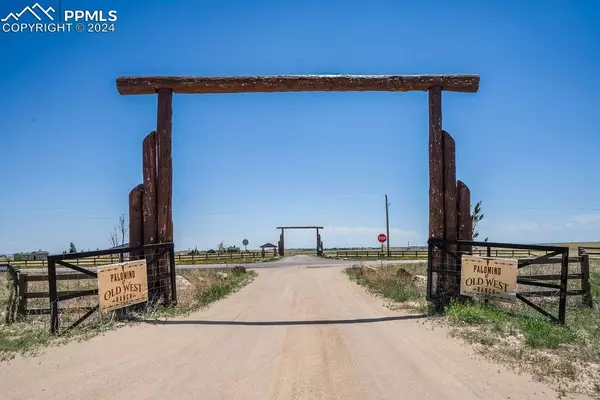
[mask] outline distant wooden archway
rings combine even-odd
[[[316,229],[316,250],[317,256],[323,256],[323,244],[320,233],[319,234],[319,229],[325,229],[321,226],[285,226],[276,228],[281,230],[280,239],[278,243],[278,252],[280,256],[284,257],[284,233],[286,229]]]

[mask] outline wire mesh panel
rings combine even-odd
[[[133,248],[112,249],[92,252],[65,254],[49,256],[47,273],[40,275],[34,279],[47,286],[47,291],[41,292],[40,297],[45,297],[50,303],[49,309],[45,310],[50,316],[51,332],[56,333],[63,332],[83,323],[88,324],[106,323],[126,314],[128,310],[137,311],[143,308],[174,304],[177,300],[175,280],[174,243],[167,243]],[[98,269],[117,263],[134,261],[146,260],[148,291],[148,300],[145,304],[128,306],[115,311],[100,312],[98,297]],[[92,256],[95,260],[93,267],[86,263]]]

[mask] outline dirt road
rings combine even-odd
[[[121,328],[90,340],[49,349],[36,358],[20,358],[0,365],[0,385],[3,399],[252,399],[481,399],[548,399],[557,397],[553,391],[525,375],[517,375],[500,366],[479,359],[466,347],[448,337],[442,328],[423,327],[421,318],[401,314],[384,308],[381,301],[365,293],[364,289],[348,280],[340,267],[323,268],[307,266],[260,270],[256,281],[235,294],[188,318]]]

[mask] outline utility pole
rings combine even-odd
[[[390,244],[389,225],[389,219],[388,206],[389,206],[387,194],[385,194],[385,198],[386,222],[387,248],[387,256],[389,259],[391,255],[390,250]]]

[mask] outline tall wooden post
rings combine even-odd
[[[320,239],[319,230],[320,229],[316,228],[316,250],[317,256],[320,256]]]
[[[429,238],[445,239],[444,200],[443,141],[442,129],[441,86],[430,87],[428,94],[429,106]],[[438,298],[443,297],[447,290],[447,283],[444,274],[437,273],[437,286]],[[432,255],[431,266],[438,270],[442,268],[443,258],[442,251],[434,249]]]
[[[279,244],[279,256],[283,257],[284,255],[284,229],[281,229],[280,239]]]
[[[444,229],[445,239],[450,240],[457,240],[457,218],[456,214],[457,194],[455,151],[455,142],[451,135],[442,129],[444,192]],[[454,295],[458,295],[460,291],[458,275],[448,274],[448,284],[449,294]],[[459,263],[450,255],[445,258],[445,269],[449,271],[457,271],[460,267]],[[456,245],[450,245],[445,248],[452,254],[456,253]]]
[[[157,238],[158,243],[165,243],[173,241],[172,207],[172,89],[158,88],[157,123],[156,137],[157,147],[157,188],[156,192],[157,228]],[[167,266],[171,258],[166,256],[158,262],[158,274],[161,278],[156,283],[154,291],[156,295],[166,299],[170,288],[170,283],[167,277],[168,270]],[[171,265],[170,268],[175,268],[175,265]]]
[[[140,184],[133,188],[129,194],[129,247],[139,247],[144,243],[143,232],[143,213],[142,208],[144,185]],[[130,257],[135,257],[139,254],[131,254]]]
[[[158,239],[159,243],[169,242],[173,240],[172,222],[172,89],[160,88],[158,92],[157,133],[158,164],[157,181],[157,201]]]
[[[144,187],[143,196],[143,216],[144,238],[144,244],[152,244],[157,242],[157,229],[158,225],[157,212],[157,197],[156,193],[157,167],[157,151],[156,132],[152,132],[146,136],[143,142],[143,182]]]
[[[443,150],[442,127],[441,94],[441,87],[432,87],[429,91],[429,177],[430,181],[429,188],[429,236],[433,238],[444,238],[444,214],[443,183],[444,179],[443,172]]]

